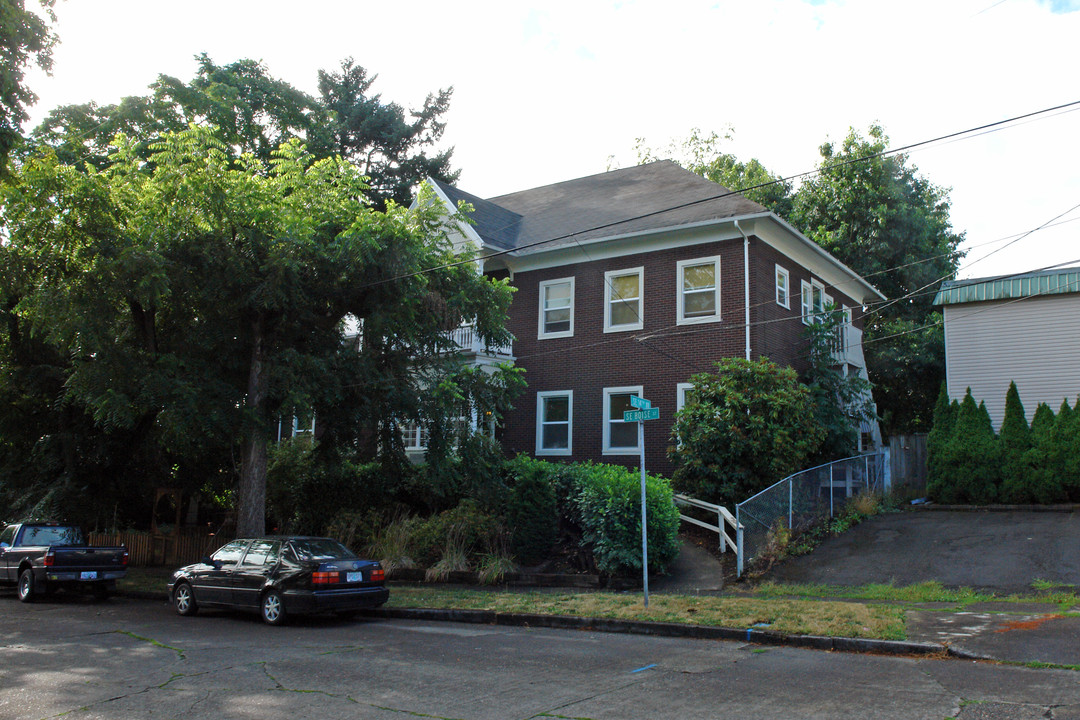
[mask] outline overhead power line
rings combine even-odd
[[[828,171],[871,160],[903,153],[913,149],[985,131],[1057,111],[1080,109],[1080,100],[1077,100],[1008,118],[872,154],[829,164],[825,166],[774,180],[720,193],[612,222],[604,223],[568,233],[527,243],[514,248],[495,251],[472,258],[448,263],[405,273],[360,285],[358,289],[364,289],[470,263],[489,259],[563,240],[567,240],[588,233],[694,206],[753,190],[809,177]],[[516,221],[499,229],[506,230],[521,221]]]

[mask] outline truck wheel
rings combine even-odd
[[[195,615],[198,611],[198,606],[192,589],[190,585],[186,583],[179,583],[174,590],[173,595],[173,604],[177,613],[182,616],[190,616]]]
[[[31,569],[24,569],[20,574],[18,584],[17,593],[20,601],[26,603],[33,602],[36,598],[37,593],[33,573]]]
[[[285,621],[285,610],[282,596],[277,590],[271,589],[265,592],[260,603],[260,613],[262,618],[265,623],[273,626],[282,625]]]

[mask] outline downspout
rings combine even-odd
[[[743,251],[744,259],[744,319],[745,341],[745,360],[751,361],[750,319],[750,281],[749,258],[749,238],[736,219],[734,225],[744,239]]]

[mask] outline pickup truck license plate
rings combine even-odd
[[[362,572],[356,571],[358,572],[347,572],[347,582],[362,582]]]
[[[97,571],[84,571],[80,573],[80,580],[97,580]]]

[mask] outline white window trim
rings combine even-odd
[[[545,391],[537,392],[536,413],[536,437],[535,456],[572,456],[573,420],[573,391],[568,389],[563,391]],[[543,433],[543,410],[544,404],[543,400],[548,397],[566,397],[568,401],[567,448],[546,449],[542,447]]]
[[[804,325],[809,325],[813,313],[812,290],[811,284],[804,280],[800,283],[800,300],[801,320]]]
[[[677,262],[676,284],[677,302],[677,325],[683,325],[716,322],[721,321],[720,288],[720,256],[712,256]],[[687,266],[707,264],[711,262],[714,266],[714,305],[715,311],[713,315],[694,318],[684,318],[685,307],[684,278],[684,271]]]
[[[538,331],[538,339],[547,339],[572,337],[574,333],[575,295],[575,277],[562,278],[539,282],[539,308]],[[548,286],[561,284],[570,283],[570,330],[545,333],[545,291]]]
[[[610,418],[610,396],[616,394],[633,394],[639,397],[644,397],[642,385],[636,386],[626,386],[603,388],[603,422],[602,435],[603,439],[602,450],[603,455],[640,455],[640,449],[636,444],[632,447],[622,447],[613,449],[610,445],[610,426],[612,421],[623,422],[620,418]]]
[[[678,383],[676,387],[676,413],[682,409],[685,405],[687,392],[693,388],[693,383]]]
[[[402,432],[402,439],[405,450],[407,454],[427,453],[427,444],[422,442],[426,433],[422,421],[417,421],[407,420],[399,424],[399,428]],[[414,425],[410,434],[410,439],[408,443],[404,443],[404,430],[410,425]]]
[[[786,309],[790,309],[790,298],[791,294],[790,275],[788,271],[777,263],[775,266],[775,283],[776,301],[778,305]],[[780,296],[780,278],[783,277],[783,287],[784,297],[782,302]]]
[[[643,326],[644,304],[644,267],[640,266],[635,268],[607,271],[604,277],[605,282],[604,303],[603,312],[604,313],[604,333],[641,330]],[[611,310],[613,285],[612,278],[637,274],[639,279],[638,312],[638,319],[636,323],[631,323],[615,325],[611,325]]]

